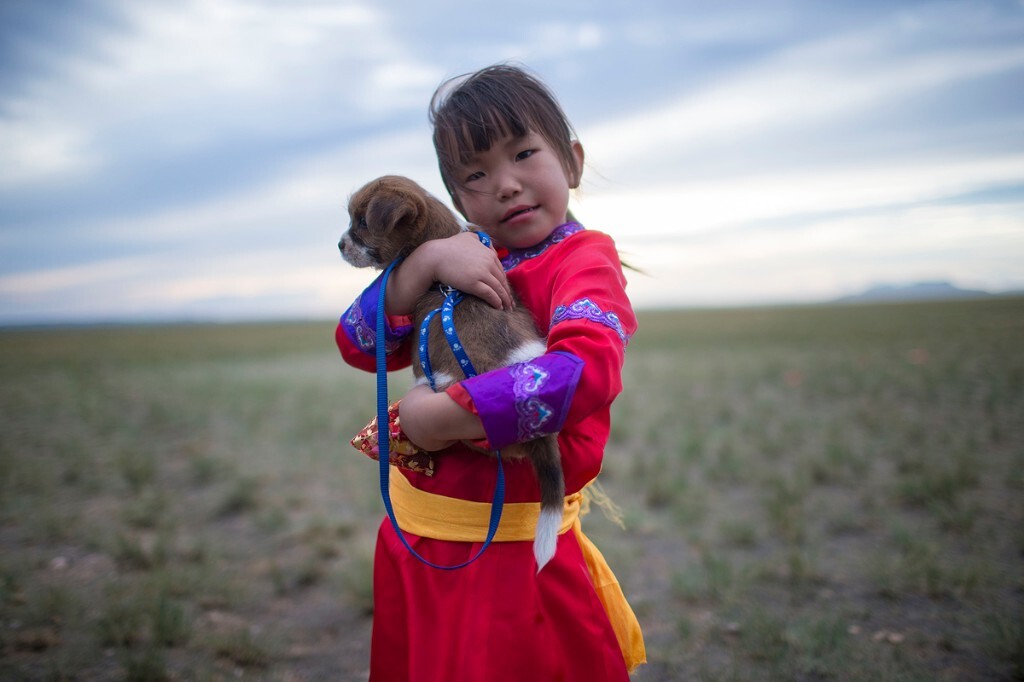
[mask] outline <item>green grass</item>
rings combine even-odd
[[[644,626],[650,662],[635,680],[984,680],[1021,678],[1024,523],[1024,299],[996,299],[964,303],[641,313],[641,331],[631,342],[602,479],[605,490],[622,510],[626,531],[594,511],[584,525],[613,565]],[[375,487],[376,468],[346,442],[373,414],[373,377],[345,367],[334,348],[332,323],[118,327],[0,331],[0,678],[16,680],[359,679],[366,671],[372,610],[370,578],[374,540],[382,512]]]

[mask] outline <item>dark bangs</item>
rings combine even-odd
[[[454,177],[457,168],[466,164],[474,155],[488,150],[498,141],[508,137],[520,137],[532,131],[542,136],[553,146],[570,178],[578,173],[572,149],[573,131],[555,98],[541,82],[517,67],[500,65],[487,68],[468,76],[457,77],[442,84],[435,93],[431,104],[430,119],[434,127],[433,139],[443,181],[454,200],[454,190],[461,182]]]

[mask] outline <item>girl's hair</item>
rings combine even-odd
[[[433,140],[443,181],[457,209],[463,211],[454,190],[462,184],[456,177],[456,171],[478,153],[486,151],[496,142],[506,137],[519,137],[531,132],[541,135],[554,148],[572,185],[578,184],[582,171],[578,166],[572,145],[577,136],[554,96],[540,80],[519,67],[499,64],[468,74],[452,78],[441,84],[435,92],[430,104],[430,120],[434,127]]]

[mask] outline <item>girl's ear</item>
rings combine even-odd
[[[570,189],[577,189],[580,184],[582,176],[584,164],[584,149],[579,141],[573,140],[571,146],[575,167],[574,172],[569,176],[570,185]]]
[[[463,218],[466,218],[465,211],[458,196],[457,191],[446,183],[446,187],[453,206]]]

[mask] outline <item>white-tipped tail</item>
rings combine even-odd
[[[534,551],[539,573],[554,555],[557,545],[559,529],[562,521],[562,510],[542,509],[537,523],[534,547]]]

